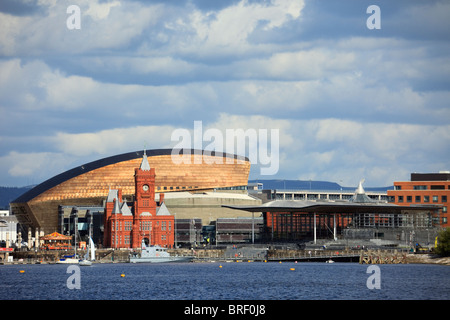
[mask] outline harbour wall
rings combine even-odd
[[[369,263],[382,263],[380,258],[378,261],[375,257],[383,257],[385,262],[387,257],[402,257],[401,263],[420,263],[450,265],[450,257],[440,257],[431,253],[414,254],[404,250],[391,249],[383,250],[357,250],[347,248],[343,250],[339,250],[309,249],[305,250],[265,248],[257,247],[242,247],[228,246],[230,247],[219,249],[169,249],[168,251],[171,255],[184,256],[195,256],[195,262],[228,261],[252,262],[256,261],[279,262],[283,261],[312,262],[324,262],[330,260],[337,262],[343,262],[368,263],[368,257],[372,257]],[[12,262],[2,262],[5,263],[16,263],[33,264],[37,263],[48,264],[54,263],[66,255],[72,255],[74,251],[68,250],[66,251],[18,251],[9,254],[13,257]],[[129,250],[98,249],[96,252],[96,259],[95,263],[124,263],[129,261]],[[77,250],[78,256],[84,256],[85,252],[82,250]]]

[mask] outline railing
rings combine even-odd
[[[308,260],[328,258],[338,257],[342,258],[359,257],[361,252],[349,251],[327,250],[315,250],[293,251],[288,252],[275,250],[270,252],[269,253],[269,260]]]

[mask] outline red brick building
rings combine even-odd
[[[115,248],[139,248],[143,239],[148,245],[159,245],[165,247],[172,247],[174,243],[174,216],[171,215],[164,203],[164,194],[160,193],[158,203],[155,198],[155,169],[150,167],[145,151],[143,157],[140,167],[135,169],[135,192],[134,199],[131,201],[122,198],[122,189],[110,190],[105,204],[104,225],[104,246]]]
[[[411,205],[441,205],[442,207],[439,211],[438,219],[435,223],[443,227],[449,227],[448,203],[450,196],[450,172],[442,172],[438,173],[411,173],[411,181],[399,182],[394,182],[394,190],[389,190],[388,195],[392,200],[392,202],[398,205],[408,206]]]

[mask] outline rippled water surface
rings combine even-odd
[[[66,282],[72,275],[67,265],[0,265],[0,300],[45,299],[60,299],[67,300],[78,299],[101,300],[142,299],[171,300],[228,300],[274,300],[325,299],[375,300],[394,299],[400,300],[411,299],[450,299],[450,267],[437,265],[380,265],[380,289],[368,289],[366,282],[373,273],[367,273],[368,266],[351,263],[223,263],[188,263],[184,264],[95,264],[89,267],[80,267],[80,289],[69,289]]]

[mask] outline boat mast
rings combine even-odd
[[[88,260],[89,260],[91,247],[92,228],[93,221],[92,223],[93,217],[93,213],[92,215],[89,209],[86,212],[86,216],[89,216],[89,233],[88,244],[86,254]]]
[[[73,207],[72,211],[74,216],[74,249],[75,259],[77,256],[77,242],[78,224],[78,211],[76,207]]]

